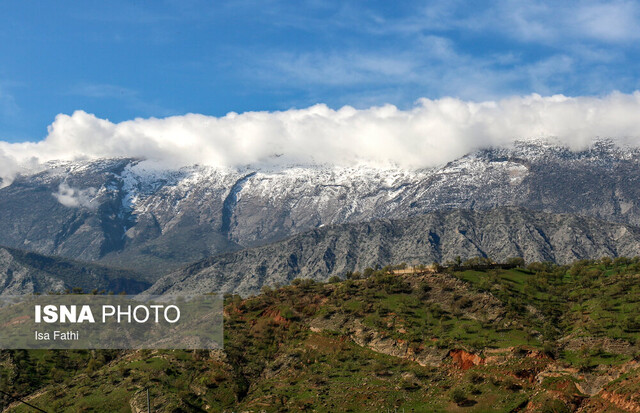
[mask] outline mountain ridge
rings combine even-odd
[[[10,185],[0,190],[0,244],[41,253],[137,270],[156,278],[205,257],[278,241],[307,230],[327,225],[383,219],[402,219],[438,210],[466,209],[485,210],[508,205],[555,213],[573,213],[631,225],[640,225],[640,149],[621,148],[608,141],[602,141],[585,150],[577,151],[540,142],[521,142],[513,147],[479,150],[438,168],[417,170],[381,169],[362,167],[294,166],[271,170],[251,168],[231,169],[196,166],[173,169],[142,160],[122,159],[50,163],[48,169],[34,175],[20,176]]]
[[[568,214],[552,214],[515,207],[504,207],[487,211],[458,210],[440,211],[401,220],[383,220],[327,226],[293,236],[283,241],[207,258],[161,278],[147,292],[154,294],[183,291],[210,291],[248,295],[255,294],[265,285],[288,285],[294,278],[302,277],[324,282],[334,275],[343,276],[346,272],[361,271],[366,267],[383,266],[405,262],[409,264],[429,264],[434,261],[443,262],[460,258],[487,257],[500,261],[516,256],[522,256],[528,261],[549,261],[564,264],[580,259],[607,256],[640,256],[640,228]]]
[[[0,295],[21,295],[39,293],[58,293],[79,289],[86,293],[93,291],[100,291],[116,293],[125,292],[131,294],[136,294],[149,287],[150,283],[140,274],[129,271],[105,267],[100,265],[43,255],[32,252],[0,246]]]

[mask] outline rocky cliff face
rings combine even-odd
[[[154,166],[148,162],[126,159],[50,164],[48,169],[37,174],[19,177],[10,186],[0,189],[0,244],[43,253],[137,269],[156,276],[207,256],[278,241],[303,231],[328,225],[383,219],[409,218],[433,211],[460,208],[483,210],[509,205],[556,213],[574,213],[632,225],[640,225],[640,150],[621,149],[603,141],[588,150],[576,152],[538,142],[517,144],[514,148],[486,150],[474,153],[439,168],[414,171],[387,169],[294,166],[277,170],[231,170],[196,166],[174,170]]]
[[[436,212],[403,220],[385,220],[323,227],[290,238],[284,241],[209,258],[160,279],[149,291],[154,294],[181,291],[198,291],[233,292],[245,295],[257,293],[263,285],[286,284],[298,276],[321,280],[350,271],[361,270],[368,266],[408,263],[413,264],[452,260],[458,255],[465,259],[479,256],[502,260],[515,256],[522,256],[528,261],[553,261],[559,263],[568,263],[578,259],[608,256],[635,256],[640,254],[640,229],[622,224],[617,224],[571,215],[535,212],[516,207],[505,207],[488,211],[457,210]]]
[[[148,282],[140,280],[140,275],[127,271],[111,269],[96,265],[77,262],[8,248],[0,247],[0,295],[18,295],[38,293],[59,292],[80,288],[87,293],[93,290],[118,293],[125,292],[132,294],[140,292],[150,286]]]

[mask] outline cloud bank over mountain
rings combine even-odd
[[[586,148],[596,138],[610,138],[622,145],[640,146],[640,91],[632,94],[615,93],[602,97],[528,96],[507,98],[497,101],[473,102],[450,98],[434,100],[420,99],[413,108],[404,111],[389,105],[360,110],[347,106],[334,110],[322,104],[306,108],[275,112],[228,113],[224,118],[193,114],[165,118],[136,119],[119,123],[113,123],[82,111],[76,111],[71,116],[60,114],[49,127],[48,136],[40,142],[10,143],[0,141],[0,176],[6,186],[19,173],[39,169],[46,161],[88,159],[106,157],[138,157],[159,163],[166,168],[197,164],[225,167],[259,166],[276,167],[294,164],[327,164],[343,166],[397,167],[413,169],[440,165],[479,148],[508,145],[517,140],[545,137],[553,137],[561,144],[575,150]]]

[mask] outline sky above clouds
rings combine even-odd
[[[340,153],[342,164],[372,158],[376,163],[403,160],[410,166],[428,166],[477,147],[530,136],[555,135],[574,146],[584,143],[587,134],[618,137],[634,144],[640,135],[639,114],[640,60],[640,2],[619,0],[549,1],[524,0],[468,1],[316,1],[236,0],[229,2],[174,0],[147,2],[89,0],[82,2],[0,1],[0,175],[10,177],[26,162],[60,158],[154,154],[161,158],[177,148],[184,152],[184,162],[236,165],[247,157],[261,163],[277,151],[290,152],[292,160],[333,159]],[[410,160],[417,150],[430,152],[432,159]],[[449,137],[449,146],[437,146],[442,137]]]
[[[604,95],[616,90],[628,93],[640,89],[640,3],[635,1],[446,1],[306,1],[240,0],[224,2],[181,0],[145,2],[91,0],[80,3],[62,0],[54,2],[36,1],[12,1],[0,2],[0,139],[7,141],[39,140],[47,136],[47,127],[58,114],[82,110],[116,122],[142,117],[163,117],[188,113],[222,116],[229,112],[288,110],[323,103],[335,109],[347,104],[360,109],[389,103],[406,110],[420,98],[456,97],[463,100],[484,101],[515,95]]]

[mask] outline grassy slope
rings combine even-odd
[[[53,411],[129,411],[135,407],[146,407],[144,388],[149,387],[155,411],[384,411],[400,407],[408,411],[570,411],[586,405],[596,411],[622,411],[633,403],[639,403],[640,373],[632,357],[639,355],[640,288],[638,260],[580,262],[570,268],[536,264],[527,269],[470,271],[448,274],[390,276],[380,271],[365,278],[325,284],[303,281],[247,299],[227,297],[224,353],[168,351],[108,352],[2,352],[0,385],[19,395],[34,394],[30,402]],[[482,356],[483,364],[464,370],[448,353],[458,348]],[[589,383],[602,383],[603,391],[588,398]],[[25,407],[15,407],[9,411],[30,411]]]

